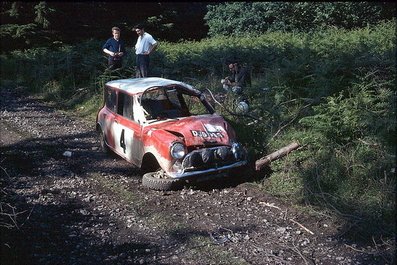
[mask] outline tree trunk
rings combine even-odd
[[[278,159],[286,155],[292,151],[298,148],[301,145],[297,142],[294,142],[290,144],[268,155],[257,160],[256,159],[255,166],[256,171],[258,171],[262,169],[265,166],[269,164],[273,161]]]

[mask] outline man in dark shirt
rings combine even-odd
[[[230,72],[230,75],[221,80],[222,85],[226,92],[230,92],[234,93],[237,97],[236,96],[237,102],[237,106],[236,110],[241,113],[245,113],[248,112],[249,108],[248,102],[248,98],[245,92],[246,88],[251,85],[251,81],[249,69],[245,66],[241,66],[237,60],[230,60],[226,62]]]
[[[223,88],[227,91],[231,91],[239,95],[242,94],[245,87],[250,85],[250,79],[249,72],[247,68],[242,66],[236,61],[229,61],[227,63],[230,73],[230,75],[221,80],[222,85],[223,83]]]
[[[109,55],[108,60],[108,62],[109,70],[114,70],[122,67],[122,59],[126,52],[124,41],[120,39],[120,30],[117,26],[112,28],[112,33],[113,37],[108,39],[104,45],[103,48],[103,52]]]

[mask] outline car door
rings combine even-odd
[[[140,160],[139,154],[141,153],[141,146],[142,148],[140,133],[140,125],[134,121],[133,104],[133,96],[125,93],[120,90],[118,94],[117,107],[117,113],[115,116],[113,124],[113,131],[112,133],[115,146],[115,152],[128,161],[134,164],[138,165]]]
[[[117,109],[116,110],[117,104],[117,91],[112,88],[107,86],[106,88],[105,86],[105,104],[106,108],[105,108],[100,112],[100,116],[98,119],[100,123],[105,136],[105,140],[111,150],[115,151],[115,146],[113,134],[113,126],[116,113]]]

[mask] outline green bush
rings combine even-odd
[[[363,27],[376,24],[383,20],[392,19],[395,15],[395,5],[391,3],[379,2],[321,2],[317,3],[303,2],[228,2],[230,3],[213,4],[208,6],[208,11],[204,18],[209,26],[209,36],[213,37],[218,36],[229,36],[233,35],[240,36],[249,33],[261,34],[271,31],[282,31],[289,32],[293,31],[310,32],[328,27],[332,27],[350,29]]]
[[[285,160],[274,163],[271,168],[276,172],[271,176],[272,180],[265,184],[266,188],[275,194],[286,196],[301,201],[303,200],[311,204],[329,208],[338,212],[351,215],[372,221],[366,224],[363,229],[370,233],[382,227],[392,233],[394,229],[395,217],[395,192],[394,188],[396,184],[395,172],[396,124],[396,96],[394,86],[395,78],[381,82],[376,74],[372,73],[360,79],[360,82],[353,84],[348,91],[342,91],[337,95],[327,97],[325,102],[313,107],[314,114],[299,119],[299,126],[295,127],[298,131],[288,131],[277,142],[284,143],[298,138],[305,149],[297,154],[293,154]],[[289,173],[293,178],[285,179],[286,169]]]

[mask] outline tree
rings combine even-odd
[[[239,35],[247,33],[261,33],[278,30],[285,31],[308,31],[315,30],[319,28],[330,27],[344,28],[348,29],[365,26],[377,23],[382,20],[390,20],[395,16],[396,4],[389,2],[286,2],[231,2],[229,3],[213,4],[208,6],[208,11],[204,18],[209,28],[209,36],[223,35],[227,36],[232,35]]]
[[[5,51],[11,48],[16,48],[29,47],[33,41],[39,44],[46,41],[47,34],[46,30],[50,25],[48,18],[55,10],[49,7],[46,2],[33,3],[13,2],[9,3],[2,3],[1,10],[1,17],[2,23],[0,27],[0,32],[2,51]]]
[[[48,19],[47,18],[49,14],[55,11],[54,9],[47,7],[49,6],[45,3],[47,2],[41,2],[34,6],[36,16],[34,20],[38,25],[40,25],[45,29],[49,27],[50,23]]]
[[[131,29],[138,23],[145,23],[148,31],[160,41],[198,40],[207,36],[207,28],[204,24],[203,17],[207,11],[205,2],[181,2],[171,3],[163,2],[54,2],[2,2],[1,9],[1,20],[0,35],[2,42],[2,51],[42,46],[48,46],[57,43],[75,44],[87,40],[93,39],[102,40],[110,36],[110,30],[113,25],[121,28],[123,37],[131,47],[134,44],[137,36]]]

